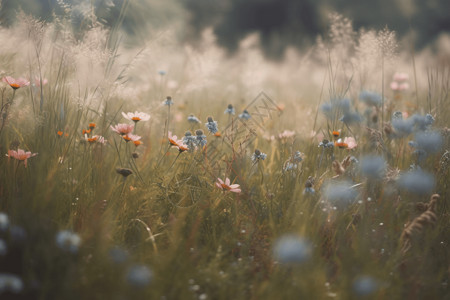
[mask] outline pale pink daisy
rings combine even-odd
[[[110,127],[113,131],[121,135],[123,135],[131,133],[134,129],[134,124],[128,124],[120,123],[122,124],[117,124],[117,125],[113,127],[112,124]]]
[[[228,191],[236,193],[240,193],[241,192],[240,185],[238,184],[231,184],[230,179],[228,178],[226,178],[225,183],[222,179],[218,178],[217,177],[217,181],[215,184],[216,186],[224,191]]]
[[[393,80],[398,82],[402,82],[407,80],[409,79],[409,75],[406,73],[404,73],[396,72],[393,77]]]
[[[184,151],[188,150],[188,149],[187,145],[184,144],[182,140],[178,140],[177,136],[176,135],[172,135],[172,131],[171,133],[169,130],[168,135],[169,142],[172,147],[177,147],[180,152],[184,152]]]
[[[24,150],[20,149],[16,150],[18,151],[12,150],[8,150],[8,154],[7,155],[10,159],[11,157],[24,162],[25,167],[27,167],[27,159],[35,156],[39,154],[37,153],[25,152]]]
[[[143,112],[134,111],[136,112],[132,113],[134,112],[130,112],[126,113],[122,112],[123,117],[127,119],[137,123],[139,121],[147,121],[150,119],[150,115]]]
[[[351,150],[352,149],[356,148],[357,146],[357,144],[354,138],[352,137],[345,137],[344,139],[344,143],[347,144],[347,149]]]
[[[16,79],[10,76],[7,76],[2,78],[2,81],[8,84],[15,90],[21,87],[28,86],[30,83],[27,79],[23,78],[18,78]]]
[[[284,131],[277,136],[281,139],[286,139],[294,136],[295,135],[295,131],[284,130]]]
[[[39,78],[35,78],[35,82],[34,83],[36,87],[40,87],[41,85],[41,79]],[[46,85],[48,83],[48,79],[44,78],[42,78],[42,86]]]
[[[141,136],[136,135],[132,134],[125,134],[127,135],[123,135],[123,139],[127,142],[131,141],[133,142],[137,141],[141,139]]]

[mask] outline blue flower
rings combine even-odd
[[[347,125],[350,125],[356,123],[360,123],[362,120],[362,118],[360,114],[356,112],[351,112],[349,111],[345,113],[344,114],[340,119],[340,121]]]
[[[378,288],[378,283],[376,280],[369,276],[361,276],[353,282],[353,291],[357,294],[361,296],[366,296],[371,294],[375,292]]]
[[[359,99],[363,102],[369,106],[377,106],[377,107],[381,106],[383,102],[382,99],[381,95],[378,94],[378,93],[370,91],[361,91],[359,95]]]
[[[299,163],[300,162],[303,160],[303,153],[299,152],[301,151],[296,151],[293,158],[294,161]]]
[[[251,158],[252,162],[255,163],[260,161],[261,160],[265,160],[265,159],[267,156],[267,154],[261,152],[260,150],[256,149]]]
[[[22,291],[24,286],[22,279],[16,275],[7,273],[1,273],[0,276],[0,294],[4,293],[2,292],[7,292],[18,293]]]
[[[373,180],[379,180],[383,178],[386,172],[387,165],[385,160],[384,158],[380,156],[369,155],[362,158],[361,157],[360,168],[361,172],[363,176]]]
[[[147,286],[151,281],[153,277],[153,273],[152,272],[147,266],[143,265],[135,265],[130,268],[126,276],[126,278],[129,284],[136,287],[141,288]]]
[[[312,254],[312,248],[310,244],[307,240],[302,237],[294,235],[284,235],[276,240],[273,250],[274,258],[279,262],[285,264],[297,264],[302,263],[309,260]]]
[[[129,255],[127,251],[117,246],[112,248],[109,251],[109,255],[111,259],[114,263],[120,264],[125,263],[128,259]]]
[[[195,150],[197,141],[196,137],[192,136],[192,134],[190,131],[186,131],[185,135],[182,139],[184,145],[185,144],[188,148],[190,152],[191,152]]]
[[[324,184],[323,195],[330,203],[339,208],[345,208],[351,204],[354,203],[355,199],[358,194],[356,190],[352,186],[351,182],[344,181],[334,182],[330,181]]]
[[[416,148],[423,150],[429,154],[435,153],[441,150],[443,143],[443,141],[441,133],[437,131],[426,131],[424,132],[419,132],[415,134],[415,144]]]
[[[72,232],[68,230],[64,230],[57,233],[56,238],[56,242],[57,246],[63,250],[75,253],[77,252],[79,247],[81,243],[81,239],[77,234]]]
[[[202,148],[207,144],[207,140],[205,135],[204,134],[202,130],[197,130],[196,133],[196,138],[195,142],[198,147]]]
[[[0,212],[0,231],[6,231],[8,229],[9,225],[9,218],[7,214],[3,213]]]
[[[188,122],[191,123],[195,124],[200,123],[201,123],[201,122],[197,117],[192,114],[190,114],[187,118]]]
[[[245,110],[238,116],[241,119],[248,120],[252,117],[251,116],[248,112],[249,111]]]
[[[229,104],[227,108],[224,112],[224,114],[235,115],[235,110],[232,104]]]
[[[214,121],[212,117],[208,117],[207,119],[207,123],[205,123],[205,127],[206,126],[210,133],[214,134],[218,132],[218,125],[217,121]]]
[[[334,143],[333,142],[326,139],[322,140],[319,144],[318,147],[328,148],[332,148],[334,147]]]
[[[427,172],[418,169],[402,174],[397,181],[399,188],[403,189],[413,194],[420,195],[427,195],[431,194],[434,188],[436,183],[435,179],[433,175]]]
[[[172,106],[174,103],[172,100],[171,96],[167,96],[165,101],[162,103],[167,106]]]

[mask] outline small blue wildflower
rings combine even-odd
[[[436,184],[435,178],[431,173],[426,172],[419,169],[415,169],[417,170],[410,171],[401,175],[397,181],[399,188],[403,189],[413,194],[422,195],[427,195],[431,194]]]
[[[251,116],[248,112],[249,111],[245,110],[238,116],[241,119],[248,120],[252,117]]]
[[[319,144],[318,147],[328,148],[332,148],[334,147],[334,143],[333,142],[326,139],[322,140]]]
[[[147,266],[143,265],[135,265],[130,268],[127,273],[126,278],[129,284],[138,288],[142,288],[148,285],[151,281],[153,277],[153,273],[152,272]]]
[[[373,106],[380,107],[382,104],[382,96],[376,92],[368,91],[365,90],[365,91],[360,92],[359,97],[360,101],[364,102],[365,104],[369,106]]]
[[[408,145],[413,148],[417,148],[418,147],[418,143],[414,141],[410,141],[409,140]]]
[[[327,102],[321,105],[320,109],[325,116],[329,119],[333,119],[333,106],[332,104]]]
[[[337,110],[344,112],[344,114],[349,113],[351,109],[351,100],[347,98],[343,98],[341,99],[337,99],[332,101],[332,102]]]
[[[351,183],[346,181],[342,181],[338,182],[329,182],[324,185],[323,195],[330,203],[337,207],[341,208],[345,208],[354,202],[357,195],[357,191],[353,188]]]
[[[206,126],[210,133],[214,134],[218,132],[218,125],[217,121],[214,121],[212,117],[208,117],[207,119],[207,123],[205,123],[205,127]]]
[[[207,144],[207,140],[205,135],[204,134],[202,130],[197,130],[196,133],[196,140],[195,142],[198,147],[202,148]]]
[[[416,148],[421,149],[430,154],[438,152],[441,150],[443,143],[443,139],[441,133],[437,131],[427,131],[425,132],[418,132],[415,134],[415,138]]]
[[[196,137],[192,136],[192,134],[190,131],[186,131],[185,134],[186,135],[182,138],[183,144],[184,144],[188,147],[189,151],[190,152],[194,151],[196,147],[197,140]]]
[[[6,255],[7,253],[7,246],[6,242],[2,239],[0,239],[0,256]]]
[[[165,70],[159,70],[158,73],[159,75],[163,76],[167,74]]]
[[[434,118],[429,114],[425,115],[425,116],[417,114],[414,114],[411,118],[415,126],[415,129],[420,131],[424,131],[430,128],[431,126],[434,122]]]
[[[360,114],[356,112],[351,112],[349,111],[345,113],[344,114],[339,120],[344,123],[344,124],[349,125],[356,123],[360,123],[362,120],[362,118]]]
[[[0,231],[6,231],[8,229],[9,225],[9,218],[7,214],[3,213],[0,212]]]
[[[119,264],[125,263],[128,259],[129,255],[127,251],[117,246],[112,248],[109,251],[109,255],[111,259],[114,263]]]
[[[412,132],[414,128],[414,123],[413,119],[409,118],[405,120],[403,119],[397,118],[393,118],[391,122],[393,129],[394,127],[395,132],[395,136],[399,138],[405,137],[412,133]]]
[[[265,160],[265,159],[267,156],[267,154],[263,153],[258,149],[256,149],[251,158],[252,162],[255,163],[260,161],[261,160]]]
[[[315,189],[312,187],[305,187],[304,192],[303,190],[303,195],[314,195],[315,193]]]
[[[68,230],[61,230],[56,236],[56,242],[57,246],[63,250],[75,253],[77,252],[79,247],[81,243],[81,238],[78,236],[79,235]]]
[[[403,118],[403,113],[400,111],[395,111],[392,116],[392,120],[397,119],[398,119],[402,120]]]
[[[362,276],[358,278],[353,282],[353,291],[357,294],[361,296],[366,296],[371,294],[375,292],[378,288],[378,283],[376,280],[369,276]]]
[[[302,263],[310,259],[312,252],[312,248],[310,243],[305,238],[295,235],[285,235],[277,239],[274,246],[273,250],[274,258],[279,262],[283,264],[297,264]]]
[[[0,295],[4,292],[18,293],[22,291],[24,286],[22,279],[16,275],[7,273],[0,273]]]
[[[299,163],[300,162],[303,160],[303,153],[299,152],[301,151],[296,151],[293,158],[294,161]]]
[[[229,104],[227,108],[224,112],[224,114],[235,115],[235,110],[232,104]]]
[[[165,101],[162,103],[167,106],[171,106],[175,103],[172,101],[172,97],[171,96],[167,96]]]
[[[383,178],[386,172],[387,165],[385,160],[384,158],[380,156],[369,155],[364,157],[361,160],[360,166],[361,174],[369,179],[374,180],[379,180]]]
[[[426,114],[425,119],[426,117],[426,124],[427,126],[431,126],[434,123],[435,119],[431,114]]]
[[[187,118],[187,119],[189,123],[196,124],[201,123],[201,122],[197,117],[192,114],[190,114]]]
[[[290,162],[288,161],[285,165],[284,170],[287,171],[293,170],[297,169],[298,165],[292,162]]]

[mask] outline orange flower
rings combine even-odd
[[[83,129],[82,131],[82,135],[89,134],[91,133],[91,129],[85,130],[87,129]]]
[[[342,139],[338,139],[335,143],[335,146],[340,148],[342,149],[346,149],[348,148],[348,144],[342,141]]]
[[[221,133],[219,132],[217,132],[213,135],[216,137],[221,137]]]
[[[99,136],[94,136],[91,138],[87,138],[87,140],[89,143],[93,143],[97,141],[98,137]]]
[[[57,135],[61,137],[63,134],[63,132],[62,131],[59,131],[58,130]]]
[[[140,140],[137,140],[133,141],[133,142],[136,147],[138,147],[138,146],[143,144]]]
[[[332,135],[336,138],[338,138],[340,135],[340,131],[332,131]]]
[[[94,129],[96,126],[96,124],[94,123],[89,123],[89,126],[90,130]]]

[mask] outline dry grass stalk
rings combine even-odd
[[[431,196],[430,202],[426,204],[426,210],[412,221],[408,223],[402,233],[400,239],[402,243],[402,253],[409,251],[412,245],[412,240],[423,232],[426,226],[431,225],[431,226],[435,225],[437,220],[437,216],[435,211],[437,202],[440,196],[437,193]]]

